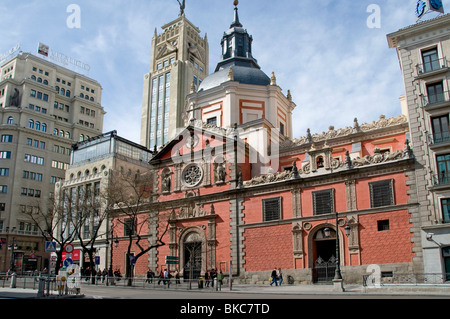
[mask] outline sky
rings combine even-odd
[[[396,51],[388,47],[386,35],[416,23],[415,10],[417,0],[316,0],[311,2],[295,0],[239,0],[239,20],[253,37],[253,55],[269,77],[273,71],[285,95],[289,89],[296,105],[293,115],[293,138],[304,136],[309,127],[312,134],[328,131],[330,125],[336,129],[352,126],[355,116],[360,124],[378,120],[381,114],[388,117],[401,115],[400,97],[405,91]],[[177,0],[19,0],[1,0],[0,5],[0,18],[3,28],[0,44],[0,55],[8,51],[19,43],[22,51],[37,55],[38,42],[49,45],[51,49],[88,64],[91,70],[87,71],[73,66],[68,68],[97,80],[102,86],[102,105],[105,111],[103,132],[117,130],[119,136],[139,143],[144,75],[150,71],[151,42],[155,29],[162,33],[161,26],[177,18],[180,10]],[[220,39],[233,21],[233,0],[186,0],[185,16],[201,30],[201,36],[207,34],[210,51],[210,74],[214,71],[221,54]],[[444,8],[450,8],[450,0],[443,0]],[[80,11],[72,11],[74,4]],[[429,13],[427,19],[437,16]]]

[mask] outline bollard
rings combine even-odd
[[[39,277],[39,284],[37,297],[40,298],[44,297],[45,293],[45,282],[46,282],[45,278],[41,277]]]
[[[10,288],[16,288],[17,276],[17,275],[18,274],[14,273],[11,275],[11,279]]]

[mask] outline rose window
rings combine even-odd
[[[201,180],[202,176],[202,172],[201,168],[197,165],[193,164],[186,167],[183,172],[183,182],[187,185],[185,186],[193,187],[197,185],[198,185]]]

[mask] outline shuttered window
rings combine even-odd
[[[263,212],[263,221],[268,221],[277,220],[281,219],[281,197],[277,197],[277,198],[264,199],[262,200]]]
[[[317,215],[330,214],[334,213],[334,189],[328,189],[326,190],[316,191],[312,193],[313,199],[313,203],[314,215]]]
[[[388,180],[380,181],[369,183],[370,192],[371,206],[372,208],[385,206],[394,205],[393,181],[392,178]]]

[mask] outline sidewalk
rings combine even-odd
[[[312,294],[316,295],[325,294],[366,295],[366,296],[371,295],[426,295],[447,296],[450,298],[450,284],[432,285],[421,284],[413,285],[404,284],[400,285],[388,284],[378,287],[364,287],[361,285],[356,285],[352,284],[348,285],[344,285],[344,292],[335,291],[333,285],[286,285],[279,286],[259,285],[239,285],[233,286],[232,291],[245,293],[257,293],[266,294],[270,293],[285,294]],[[224,290],[230,290],[227,286]]]
[[[237,284],[233,286],[231,292],[228,286],[223,286],[221,292],[240,294],[238,293],[271,294],[320,295],[344,295],[348,297],[355,296],[381,296],[385,295],[390,296],[428,296],[446,297],[450,298],[450,285],[445,284],[439,285],[385,285],[375,288],[364,287],[361,285],[344,285],[345,291],[341,292],[334,291],[333,285],[287,285],[277,286],[261,285]],[[18,288],[0,288],[0,299],[37,299],[37,290]],[[62,296],[54,295],[46,298],[62,299],[74,298],[89,298],[89,296],[83,296],[83,288],[80,295],[66,295]],[[187,294],[191,291],[208,293],[214,291],[208,290],[186,290]]]
[[[0,288],[0,299],[37,299],[38,297],[38,290],[31,289],[15,288]],[[84,298],[84,295],[67,295],[59,296],[55,294],[45,298],[48,299],[67,299]]]

